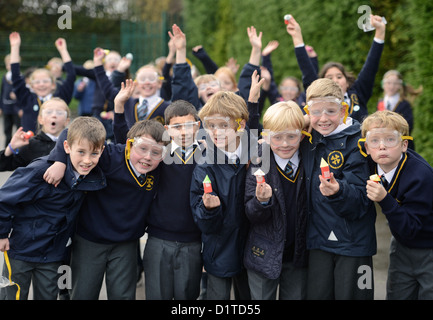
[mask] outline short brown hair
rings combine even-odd
[[[101,121],[93,117],[81,116],[74,119],[68,128],[67,141],[70,146],[81,141],[81,140],[86,139],[93,148],[93,150],[100,149],[104,144],[106,137],[106,131]]]
[[[248,121],[249,115],[246,103],[244,99],[236,93],[228,91],[220,91],[211,96],[211,97],[199,112],[199,116],[203,121],[204,117],[205,117],[217,114],[230,118],[234,120],[240,119]]]
[[[168,141],[164,141],[163,137],[165,130],[164,126],[159,122],[155,120],[142,120],[137,122],[132,126],[128,132],[127,137],[128,139],[132,139],[136,137],[140,137],[144,135],[149,135],[158,143],[163,141],[166,145]]]
[[[314,98],[329,97],[334,97],[343,100],[344,96],[340,86],[337,83],[330,79],[324,78],[320,78],[311,83],[311,84],[307,89],[306,96],[306,100],[309,101]]]
[[[361,127],[361,131],[362,137],[366,137],[368,131],[374,128],[389,128],[398,131],[403,136],[409,135],[409,126],[406,120],[399,114],[395,112],[387,110],[382,111],[377,111],[363,120]]]
[[[180,117],[190,115],[192,115],[196,121],[200,120],[198,116],[198,113],[196,108],[190,103],[184,100],[177,100],[173,102],[165,109],[164,113],[165,125],[169,125],[172,118],[175,117]]]

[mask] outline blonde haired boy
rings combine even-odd
[[[259,148],[259,155],[262,159],[262,163],[250,166],[246,178],[245,203],[247,216],[250,222],[250,228],[244,255],[244,263],[248,273],[248,279],[252,298],[259,300],[276,300],[279,285],[279,300],[298,299],[306,299],[307,252],[305,240],[307,215],[306,206],[306,194],[301,156],[298,150],[303,137],[304,117],[300,107],[293,101],[277,103],[268,108],[263,117],[263,133],[265,142]],[[260,166],[270,168],[264,175],[264,183],[257,183],[256,176]],[[272,152],[264,152],[270,148]]]
[[[208,274],[207,299],[230,299],[230,290],[233,279],[240,299],[249,299],[250,295],[245,270],[242,263],[243,251],[248,228],[248,224],[244,211],[244,201],[245,179],[248,164],[251,152],[250,147],[252,138],[246,125],[249,115],[244,99],[232,92],[220,91],[213,95],[199,113],[200,118],[207,133],[207,147],[203,163],[197,164],[194,170],[191,185],[190,201],[194,219],[202,233],[203,249],[203,263]],[[206,177],[210,179],[213,191],[209,193],[204,193],[203,182]]]
[[[362,134],[366,149],[371,165],[371,174],[377,174],[381,176],[381,184],[371,180],[367,181],[367,195],[369,199],[378,203],[387,219],[392,235],[390,250],[390,261],[387,284],[387,299],[393,300],[408,299],[433,299],[433,263],[431,256],[433,245],[433,202],[431,197],[433,190],[433,169],[421,156],[408,147],[408,141],[413,139],[409,135],[409,126],[407,122],[400,114],[390,111],[378,111],[366,118],[362,125]]]
[[[365,187],[369,174],[367,162],[359,152],[357,145],[360,134],[360,124],[354,119],[347,117],[347,105],[343,100],[342,91],[338,84],[329,79],[323,78],[313,82],[307,89],[307,105],[305,109],[309,116],[312,129],[312,145],[304,141],[301,145],[301,151],[305,172],[309,211],[309,222],[307,232],[307,247],[310,251],[309,257],[307,299],[373,299],[372,255],[376,253],[375,221],[376,215],[373,203],[367,197]],[[321,165],[322,159],[327,162],[330,170],[330,180],[321,176]],[[361,286],[359,279],[363,275]]]

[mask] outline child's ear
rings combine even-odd
[[[241,129],[245,129],[246,125],[246,120],[244,119],[242,120],[241,120],[239,124]]]
[[[403,140],[402,145],[403,143],[402,148],[402,152],[406,152],[408,148],[408,142],[409,144],[408,140]]]
[[[71,152],[70,147],[66,139],[63,143],[64,149],[66,154],[70,154]]]

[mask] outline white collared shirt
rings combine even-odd
[[[386,174],[382,168],[381,168],[379,164],[377,164],[377,169],[378,175],[385,177],[386,181],[387,179],[388,185],[392,180],[394,175],[398,166],[398,165],[393,169],[391,170],[387,173]],[[402,159],[403,155],[401,155],[400,160]]]
[[[295,175],[299,166],[300,162],[299,154],[299,150],[298,149],[290,159],[284,159],[274,153],[274,157],[276,162],[278,166],[284,170],[288,162],[290,161],[293,169],[293,175]]]
[[[398,93],[392,96],[385,96],[384,99],[384,104],[387,109],[388,110],[393,111],[398,102],[400,98],[400,94]]]
[[[194,140],[194,141],[190,146],[186,147],[186,150],[185,157],[187,157],[193,152],[194,148],[194,146],[198,146],[198,144],[197,140]],[[173,155],[176,149],[181,148],[183,148],[177,144],[173,139],[171,142],[171,155]]]
[[[240,141],[239,144],[238,148],[233,152],[224,151],[224,152],[228,158],[232,163],[234,163],[236,162],[236,158],[237,156],[240,160],[241,159],[242,149],[242,141]]]
[[[59,138],[49,133],[44,132],[52,141],[56,142],[58,139]]]
[[[162,98],[156,94],[155,95],[148,97],[144,97],[140,96],[139,99],[138,106],[140,106],[145,99],[147,100],[148,104],[148,114],[147,112],[148,116],[162,100]]]

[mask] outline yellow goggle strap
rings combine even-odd
[[[342,102],[342,106],[345,107],[345,114],[343,119],[343,123],[346,124],[346,120],[348,116],[349,112],[349,106],[346,102]]]
[[[5,264],[6,264],[8,271],[9,277],[9,281],[11,285],[16,285],[17,287],[16,300],[19,300],[20,298],[20,286],[16,283],[14,283],[11,279],[12,273],[10,263],[8,256],[7,251],[4,251]]]
[[[312,135],[310,133],[303,130],[300,132],[306,136],[308,136],[308,138],[311,145],[312,143]]]
[[[132,139],[128,139],[126,144],[125,151],[125,155],[126,159],[130,160],[130,152],[132,144],[134,141],[133,137]]]

